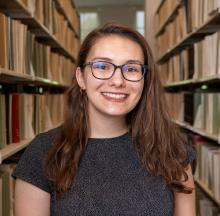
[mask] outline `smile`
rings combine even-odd
[[[103,92],[102,93],[103,95],[109,98],[118,99],[124,99],[128,97],[128,95],[127,94],[117,93]]]

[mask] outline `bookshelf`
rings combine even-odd
[[[6,136],[7,132],[4,127],[8,127],[5,122],[8,114],[7,106],[5,100],[16,95],[19,99],[19,103],[27,104],[25,103],[37,103],[37,107],[33,107],[31,111],[31,120],[35,122],[30,123],[36,130],[34,135],[42,131],[41,128],[49,128],[49,126],[57,125],[61,117],[56,117],[56,113],[53,107],[55,102],[59,104],[63,104],[63,94],[71,82],[72,75],[72,71],[74,67],[79,44],[79,15],[77,11],[73,0],[60,1],[56,0],[38,1],[9,0],[7,1],[0,1],[1,24],[3,29],[3,41],[0,45],[3,51],[0,54],[0,86],[1,106],[5,108],[0,109],[1,114],[0,135],[1,137]],[[0,143],[0,163],[4,163],[4,160],[13,155],[27,146],[31,139],[21,139],[18,143],[6,142],[5,137],[0,139],[0,142],[4,141],[5,143]],[[18,28],[18,32],[23,27],[23,36],[18,37],[17,42],[15,37],[8,35],[9,31],[14,31],[13,27]],[[18,53],[18,45],[22,37],[25,37],[23,46],[24,50],[21,57]],[[25,118],[23,114],[19,113],[19,120]],[[44,118],[50,121],[50,124],[44,123]],[[58,106],[57,108],[61,113],[63,108]],[[41,12],[47,10],[48,8],[48,13]],[[22,65],[16,65],[18,61]],[[26,133],[27,129],[22,129]],[[46,110],[43,109],[46,104]],[[24,112],[28,111],[26,107]]]
[[[6,84],[19,84],[35,86],[46,86],[60,88],[66,89],[68,86],[69,85],[64,85],[54,80],[46,79],[47,78],[38,77],[33,75],[23,74],[10,70],[2,68],[0,68],[0,81],[1,85]]]
[[[203,184],[200,180],[195,178],[195,183],[209,196],[211,200],[213,200],[220,208],[220,200],[217,200],[214,195],[212,191],[211,190],[207,188],[207,186]]]
[[[71,83],[73,70],[74,69],[79,45],[79,16],[73,0],[10,0],[6,1],[0,1],[0,106],[0,215],[13,215],[13,205],[14,183],[11,174],[15,166],[11,161],[23,152],[30,142],[36,135],[59,125],[63,119],[64,92]]]
[[[197,151],[198,161],[195,176],[196,183],[216,204],[220,210],[220,174],[219,170],[220,162],[220,123],[220,84],[220,6],[218,2],[212,0],[208,1],[204,0],[200,1],[199,0],[191,1],[165,0],[160,2],[155,14],[156,24],[155,38],[157,43],[158,57],[157,62],[162,83],[166,92],[166,96],[171,114],[174,122],[186,133],[190,141],[195,147]]]
[[[79,38],[79,24],[77,20],[75,24],[74,25],[74,20],[77,19],[79,20],[79,15],[76,9],[75,3],[73,1],[69,1],[69,4],[67,5],[64,4],[68,2],[63,0],[64,1],[55,0],[55,1],[57,8],[61,14],[65,17],[68,22],[68,26],[75,32],[77,38]],[[75,14],[74,12],[72,20],[66,13],[65,10],[66,9],[68,8],[68,6],[72,6],[75,10]]]
[[[219,143],[220,145],[220,138],[217,136],[206,132],[206,131],[199,129],[196,128],[185,122],[177,121],[179,120],[174,120],[175,123],[182,128],[183,128],[193,133],[201,136],[216,142],[217,143]]]
[[[220,75],[218,74],[216,75],[215,75],[199,79],[190,79],[174,82],[167,83],[164,87],[167,91],[172,91],[187,90],[189,89],[194,90],[201,89],[201,90],[205,89],[210,86],[213,89],[219,89],[220,79]]]
[[[176,14],[178,10],[182,3],[182,1],[177,1],[175,6],[174,6],[173,10],[171,10],[164,22],[161,24],[155,35],[155,37],[157,37],[161,34],[162,34],[167,24],[172,21]]]
[[[8,1],[0,1],[0,11],[13,19],[15,19],[19,20],[27,26],[34,35],[39,38],[40,42],[50,46],[53,50],[54,51],[59,53],[69,58],[74,62],[75,60],[74,53],[72,53],[56,38],[54,34],[52,34],[46,26],[42,24],[42,22],[32,14],[31,13],[21,1],[17,0],[10,0]],[[76,35],[75,33],[75,37],[79,37]],[[64,10],[62,10],[64,14]]]
[[[23,149],[27,147],[31,140],[31,139],[27,140],[24,140],[18,143],[14,143],[10,144],[6,147],[4,149],[0,150],[0,163],[1,165],[2,161],[6,159]]]
[[[176,54],[177,54],[188,46],[201,40],[207,35],[214,33],[219,30],[220,30],[219,21],[220,23],[220,12],[218,11],[210,17],[208,21],[205,22],[202,26],[186,35],[181,41],[171,47],[164,53],[158,58],[157,63],[160,64],[161,64],[165,62],[171,57]]]

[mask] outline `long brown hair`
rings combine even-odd
[[[172,121],[167,109],[161,84],[157,72],[150,47],[142,35],[128,27],[113,23],[108,23],[102,27],[94,30],[87,36],[81,46],[78,56],[76,67],[80,67],[83,71],[83,66],[92,47],[98,39],[114,34],[127,38],[139,44],[142,49],[144,55],[145,63],[149,68],[144,79],[144,88],[141,99],[136,106],[127,116],[127,122],[140,159],[145,168],[154,175],[159,175],[163,177],[170,188],[174,191],[186,193],[191,193],[193,189],[184,186],[183,182],[187,181],[188,177],[185,168],[187,167],[186,158],[187,153],[184,146],[185,138]],[[81,91],[74,75],[70,88],[67,91],[67,100],[64,122],[61,127],[61,131],[59,136],[49,153],[46,161],[45,168],[47,176],[54,184],[58,195],[61,195],[69,189],[72,185],[76,176],[78,166],[80,159],[85,151],[88,139],[88,133],[89,127],[88,123],[87,100],[86,93]]]

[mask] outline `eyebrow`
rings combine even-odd
[[[92,59],[91,60],[91,61],[100,60],[106,61],[113,62],[113,60],[109,58],[105,57],[96,57]],[[130,59],[132,60],[127,60],[125,63],[125,64],[130,63],[134,63],[143,64],[142,61],[138,60]]]

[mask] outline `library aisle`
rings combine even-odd
[[[220,30],[220,1],[210,0],[197,0],[193,1],[173,0],[161,0],[154,15],[156,28],[154,38],[155,36],[158,51],[157,56],[157,62],[161,79],[166,92],[166,96],[174,122],[187,134],[188,140],[196,149],[197,153],[197,162],[194,175],[197,188],[197,198],[196,200],[198,216],[211,216],[220,215]]]

